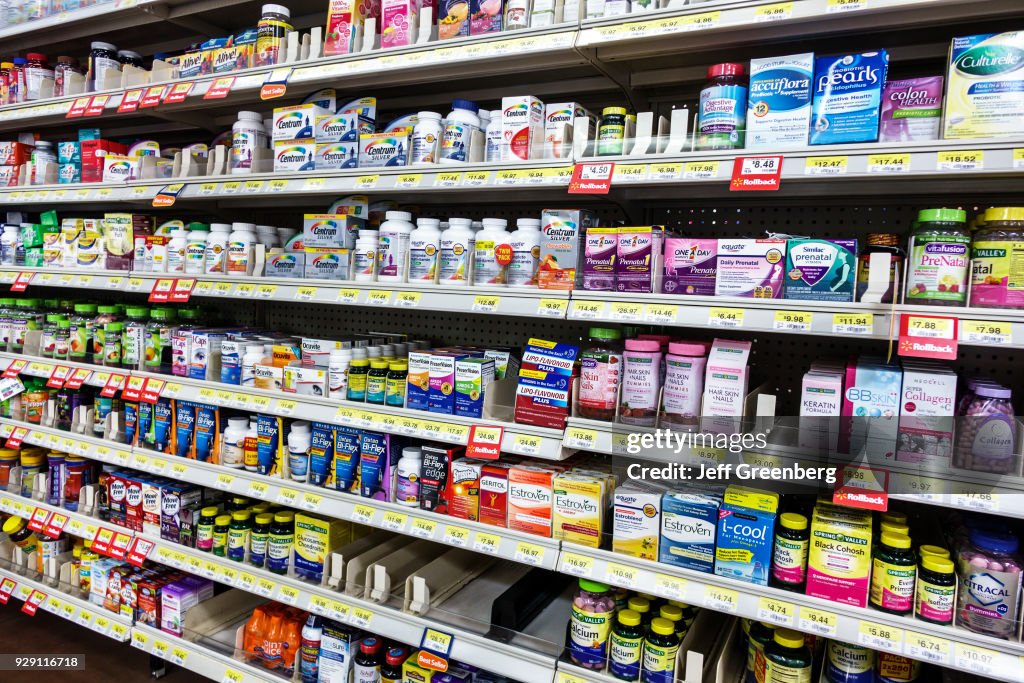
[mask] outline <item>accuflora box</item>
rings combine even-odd
[[[807,143],[813,89],[814,53],[792,55],[751,60],[746,128],[746,146],[751,149],[802,146]]]

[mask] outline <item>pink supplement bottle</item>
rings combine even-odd
[[[622,353],[621,333],[618,329],[594,327],[589,330],[589,345],[580,353],[581,365],[578,412],[581,417],[590,419],[608,421],[614,420],[623,360]]]
[[[658,401],[661,385],[661,364],[662,356],[660,343],[656,340],[630,339],[625,342],[625,351],[623,355],[623,370],[620,412],[620,421],[627,424],[646,426],[655,426],[658,415]]]
[[[672,427],[697,428],[699,421],[702,395],[708,348],[705,342],[677,341],[669,343],[666,361],[663,402],[666,423]]]

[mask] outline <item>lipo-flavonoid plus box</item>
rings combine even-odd
[[[664,275],[662,291],[667,294],[714,296],[717,270],[718,239],[669,237],[665,241]]]
[[[787,243],[784,293],[786,299],[853,302],[858,266],[857,239],[789,239]]]
[[[746,148],[780,148],[806,145],[811,114],[812,84],[814,69],[814,53],[792,55],[751,60],[746,125]]]
[[[659,561],[666,564],[709,573],[715,569],[715,542],[721,501],[719,497],[697,493],[666,493],[662,499],[661,527],[659,547]]]
[[[729,486],[726,490],[718,515],[714,570],[715,575],[767,586],[772,558],[775,520],[778,508],[778,493],[739,486]]]
[[[631,481],[615,489],[613,501],[613,552],[650,560],[657,560],[659,555],[659,543],[661,531],[661,519],[662,490],[646,482]]]
[[[994,34],[983,34],[953,38],[951,43],[944,114],[943,139],[981,138],[1016,135],[1024,128],[1024,71],[1021,67],[1024,60],[1024,30]]]
[[[875,142],[878,138],[882,92],[886,79],[889,57],[885,49],[880,51],[838,56],[820,57],[815,59],[815,79],[810,138],[811,145],[865,142]]]
[[[715,296],[730,296],[765,299],[782,298],[787,242],[783,239],[719,239],[718,244],[717,273],[715,284]]]
[[[897,436],[896,461],[925,464],[930,469],[944,469],[950,465],[956,403],[957,375],[950,369],[936,364],[908,360],[903,362],[903,372],[899,423]]]
[[[538,98],[531,96],[502,97],[502,117],[501,124],[503,144],[501,152],[502,160],[526,160],[540,158],[541,143],[544,138],[544,128],[545,110],[544,105]]]

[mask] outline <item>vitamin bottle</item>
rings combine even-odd
[[[644,637],[644,631],[641,621],[641,616],[633,610],[628,609],[618,612],[609,640],[609,671],[614,677],[624,681],[636,681],[639,679]]]
[[[441,114],[430,111],[422,111],[417,113],[417,122],[414,127],[411,146],[412,154],[410,161],[410,165],[435,163],[438,159],[439,144],[442,134]]]
[[[642,674],[644,683],[670,683],[674,681],[675,662],[680,643],[675,634],[674,626],[669,620],[658,617],[651,621],[649,630],[644,642],[642,660]]]
[[[166,261],[167,267],[165,272],[172,273],[185,273],[185,268],[186,252],[188,245],[188,231],[180,229],[172,231],[172,232],[166,248],[167,252]]]
[[[908,251],[906,304],[950,306],[963,306],[966,302],[967,279],[969,272],[971,238],[966,225],[966,212],[961,209],[922,209],[912,231]]]
[[[269,532],[266,567],[272,573],[284,575],[288,573],[294,540],[294,512],[279,512],[274,514],[273,523]]]
[[[396,470],[395,503],[409,507],[419,507],[419,494],[422,465],[422,450],[418,447],[405,447],[402,451],[402,455],[397,464]]]
[[[687,628],[686,624],[683,618],[682,610],[676,606],[666,604],[659,606],[658,613],[658,617],[668,620],[672,623],[677,638],[681,642]]]
[[[213,547],[213,542],[214,528],[219,511],[217,507],[213,506],[209,506],[201,509],[200,516],[196,529],[196,548],[205,552],[211,552]]]
[[[369,361],[364,358],[353,358],[348,369],[348,382],[346,398],[351,401],[365,402],[367,390],[367,377],[370,367]]]
[[[697,129],[697,150],[737,149],[744,147],[746,114],[748,99],[744,65],[737,63],[722,63],[710,66],[708,72],[709,82],[700,94]]]
[[[328,377],[329,385],[329,397],[343,399],[347,398],[348,376],[348,369],[352,359],[352,351],[349,349],[337,349],[331,351],[329,359]]]
[[[475,103],[467,100],[454,100],[452,105],[453,109],[446,118],[444,124],[439,161],[443,164],[464,163],[472,159],[472,145],[474,133],[480,130],[480,119],[476,113],[480,110]]]
[[[221,514],[216,517],[213,533],[212,553],[217,556],[226,558],[228,537],[232,516],[228,514]]]
[[[319,664],[322,636],[322,628],[321,617],[310,613],[302,629],[299,650],[299,671],[301,683],[317,683],[319,676]]]
[[[249,562],[256,567],[263,567],[266,563],[270,532],[273,521],[274,515],[268,512],[256,514],[254,525],[250,536],[249,547]]]
[[[655,616],[651,609],[650,601],[645,598],[638,595],[635,595],[628,598],[627,603],[627,609],[637,612],[641,617],[641,621],[646,627]]]
[[[355,281],[370,282],[374,281],[376,277],[378,234],[377,230],[359,230],[357,239],[355,244],[354,269],[353,277]]]
[[[250,517],[250,512],[243,510],[232,512],[231,516],[232,520],[229,527],[228,537],[227,558],[239,562],[244,561],[246,551],[249,546],[249,540],[252,523]]]
[[[257,472],[259,463],[258,442],[257,418],[254,414],[249,417],[249,423],[247,432],[243,442],[243,458],[244,466],[247,471]]]
[[[22,517],[10,516],[4,522],[2,528],[3,532],[7,535],[11,542],[20,548],[27,554],[36,550],[38,546],[38,540],[34,533],[27,526],[27,522]]]
[[[895,533],[883,532],[881,536],[881,542],[875,549],[873,553],[871,583],[869,597],[871,606],[882,611],[900,615],[910,614],[913,610],[916,574],[916,558],[911,547],[911,539],[907,536]]]
[[[764,652],[767,645],[772,641],[775,625],[757,621],[751,621],[749,626],[747,660],[747,683],[765,683],[765,661]]]
[[[787,512],[780,515],[775,535],[771,575],[772,585],[783,589],[803,592],[805,582],[809,549],[809,531],[807,518],[799,513]]]
[[[55,77],[54,71],[50,65],[47,56],[41,53],[28,53],[25,67],[26,101],[37,100],[52,96],[50,91],[45,86],[46,81],[53,81]]]
[[[620,107],[607,107],[602,110],[602,115],[598,126],[596,143],[598,156],[611,155],[620,155],[624,153],[624,148],[626,128],[626,119],[627,109]]]
[[[475,249],[474,234],[471,228],[472,220],[463,218],[449,218],[449,227],[441,233],[440,270],[440,275],[439,279],[442,284],[455,285],[467,285],[469,281],[472,255]]]
[[[381,405],[385,405],[388,368],[389,362],[383,359],[375,359],[370,362],[370,369],[366,377],[366,384],[365,399],[366,403],[376,404]]]
[[[1008,534],[975,529],[969,533],[968,541],[960,550],[957,556],[958,591],[957,596],[956,626],[998,638],[1006,639],[1011,637],[1017,625],[1021,586],[1021,559],[1018,554],[1019,542],[1018,537]],[[996,584],[1001,587],[997,592],[990,589]]]
[[[358,652],[353,663],[353,683],[379,683],[380,679],[382,641],[375,637],[369,637],[363,639],[360,643]]]
[[[665,358],[665,379],[663,397],[664,410],[666,422],[675,426],[696,427],[701,413],[701,403],[708,349],[704,342],[677,341],[668,343],[668,352]]]
[[[118,59],[116,46],[105,42],[96,41],[91,43],[91,51],[89,56],[88,81],[87,91],[93,91],[113,87],[120,84],[121,63]]]
[[[409,243],[409,263],[408,282],[413,283],[437,283],[439,275],[441,233],[439,229],[439,220],[431,218],[418,218],[416,229],[410,234]]]
[[[874,683],[874,668],[875,652],[865,647],[834,640],[827,641],[826,659],[824,664],[823,677],[825,683]]]
[[[614,420],[623,360],[622,355],[621,333],[618,329],[594,327],[589,329],[589,343],[580,354],[581,362],[578,411],[581,417],[589,419],[608,421]]]
[[[920,676],[922,662],[902,656],[880,651],[876,653],[875,672],[874,683],[914,683]]]
[[[245,344],[245,352],[241,360],[241,386],[255,387],[255,366],[264,360],[265,356],[264,352],[263,343],[257,343]]]
[[[184,273],[198,275],[204,272],[207,242],[209,235],[209,230],[204,230],[195,229],[188,232],[187,242],[185,254],[185,262]]]
[[[984,215],[984,226],[975,231],[972,249],[970,306],[1018,309],[1024,307],[1024,283],[1019,281],[1016,265],[1024,261],[1024,207],[994,207],[987,210]]]
[[[258,112],[246,111],[239,111],[237,121],[233,124],[230,155],[230,168],[232,174],[248,174],[253,172],[253,162],[258,150],[266,149],[270,146],[262,115]]]
[[[253,266],[253,245],[255,241],[255,224],[247,223],[233,223],[227,246],[226,273],[240,275],[251,275]]]
[[[530,27],[531,3],[529,0],[509,0],[506,5],[505,20],[505,30],[511,31],[524,29]]]
[[[615,607],[615,602],[608,585],[580,578],[574,596],[569,628],[570,634],[569,653],[573,663],[585,668],[598,671],[603,670],[606,664],[608,638],[611,630]]]
[[[294,29],[290,22],[290,10],[286,7],[276,4],[265,4],[262,8],[262,15],[257,24],[257,35],[254,59],[254,66],[273,66],[281,61],[284,44],[287,34]]]
[[[857,277],[857,301],[861,301],[864,294],[867,290],[870,274],[870,257],[872,253],[888,253],[891,258],[889,272],[889,287],[881,298],[881,303],[891,303],[896,284],[897,272],[902,273],[904,268],[905,253],[900,245],[902,240],[898,235],[890,233],[868,233],[866,241],[866,245],[859,257],[859,265]]]
[[[412,217],[410,213],[401,211],[386,211],[386,219],[381,225],[379,231],[377,256],[378,260],[377,275],[377,280],[383,282],[406,282],[410,243],[410,237],[414,227],[411,221]]]
[[[222,445],[220,457],[220,464],[226,467],[239,469],[244,467],[244,441],[248,431],[248,417],[230,417],[228,421],[228,425],[222,436]]]
[[[502,112],[500,109],[491,111],[488,123],[485,132],[485,162],[497,162],[503,159],[503,150],[505,146],[503,135],[501,117],[502,119]]]
[[[947,625],[952,624],[954,615],[956,586],[956,577],[953,562],[948,558],[932,555],[921,555],[915,595],[915,606],[914,613],[916,618],[933,623]]]
[[[507,268],[511,260],[511,248],[509,244],[509,235],[506,230],[507,220],[498,218],[484,218],[483,223],[483,229],[476,234],[475,241],[473,267],[473,284],[479,286],[506,286]]]
[[[405,407],[406,391],[408,379],[408,364],[405,360],[389,361],[386,383],[385,404],[389,406],[403,408]]]
[[[210,233],[207,239],[204,263],[204,272],[211,274],[224,273],[226,269],[227,251],[227,245],[232,227],[228,224],[212,223],[210,227]]]
[[[660,387],[661,345],[657,340],[629,339],[625,343],[625,351],[623,355],[623,369],[621,399],[619,417],[622,422],[637,425],[654,426],[658,415],[658,398]]]
[[[924,557],[928,556],[941,557],[939,558],[951,559],[950,551],[941,547],[933,545],[922,545],[918,547],[919,557],[923,560]]]
[[[403,663],[408,658],[408,654],[404,648],[400,647],[392,647],[387,650],[384,664],[381,668],[381,683],[402,683],[403,679]]]
[[[121,339],[123,328],[123,323],[119,322],[111,322],[104,325],[103,365],[110,367],[121,367]]]
[[[127,306],[125,324],[122,334],[122,364],[124,368],[137,369],[142,368],[145,350],[146,326],[149,316],[149,309],[141,306]]]
[[[287,442],[291,479],[295,481],[306,481],[308,475],[309,451],[311,440],[310,423],[302,421],[292,423]]]
[[[70,348],[70,332],[71,322],[65,317],[61,317],[56,324],[56,329],[54,341],[54,347],[53,358],[59,360],[67,360]]]
[[[540,241],[541,235],[539,219],[525,218],[519,218],[516,223],[517,229],[509,236],[509,241],[512,251],[512,259],[507,269],[506,283],[511,286],[536,287],[539,261]]]
[[[790,629],[782,628],[775,630],[772,641],[765,648],[765,683],[811,683],[812,674],[811,670],[813,660],[811,652],[805,643],[805,638],[803,634]]]
[[[145,367],[153,372],[159,372],[162,365],[171,363],[172,340],[177,328],[175,322],[176,310],[172,308],[158,307],[151,310],[151,319],[146,325],[144,360]]]

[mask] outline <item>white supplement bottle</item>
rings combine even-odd
[[[473,264],[473,284],[479,286],[506,286],[507,264],[501,263],[500,246],[509,251],[509,240],[510,236],[506,230],[507,220],[498,218],[484,218],[483,227],[476,235]]]
[[[512,261],[508,267],[506,282],[510,286],[536,287],[539,258],[541,232],[539,219],[521,218],[517,220],[517,228],[510,236],[510,244],[512,248]]]
[[[221,465],[232,468],[244,468],[244,440],[248,432],[249,421],[247,417],[233,417],[228,419],[228,427],[223,431],[221,454]]]
[[[353,277],[355,281],[366,282],[371,282],[375,281],[378,240],[378,233],[374,230],[359,230],[359,235],[355,243],[354,273]]]
[[[226,269],[227,253],[227,245],[231,230],[231,225],[214,223],[210,225],[211,230],[206,245],[206,249],[204,271],[209,274],[224,273]]]
[[[255,241],[255,225],[250,223],[233,223],[231,233],[228,240],[226,273],[238,275],[250,275],[252,271],[253,251],[253,245]]]
[[[439,162],[444,164],[465,163],[472,158],[471,150],[473,134],[480,129],[480,120],[477,114],[478,108],[475,103],[465,100],[453,100],[453,109],[445,120]]]
[[[417,507],[418,503],[422,465],[422,450],[418,447],[404,447],[396,468],[397,475],[395,485],[395,493],[394,500],[397,504],[409,507]]]
[[[378,241],[378,257],[377,280],[381,282],[405,282],[409,251],[410,236],[415,227],[411,222],[412,217],[411,213],[400,211],[387,211],[385,215],[386,219],[380,226]]]
[[[171,238],[167,244],[167,273],[185,273],[185,260],[188,241],[188,231],[182,229],[178,229],[171,232]]]
[[[289,464],[291,479],[295,481],[306,481],[308,474],[309,450],[311,442],[310,422],[298,421],[292,424],[287,441]]]
[[[329,385],[329,397],[334,398],[345,399],[347,394],[347,371],[352,359],[352,350],[348,349],[341,349],[339,350],[332,350],[330,354],[328,375]]]
[[[8,224],[4,226],[2,237],[0,235],[0,264],[13,266],[15,263],[15,253],[17,249],[19,236],[19,226]]]
[[[431,218],[418,218],[417,227],[410,235],[409,254],[409,271],[408,282],[413,283],[437,283],[439,275],[439,264],[441,233],[439,226],[440,220]]]
[[[504,144],[502,126],[502,114],[501,110],[495,110],[490,112],[490,119],[485,131],[485,162],[498,162],[502,160],[502,151]]]
[[[440,280],[441,284],[458,285],[468,285],[472,255],[474,248],[474,234],[471,228],[472,220],[463,218],[449,218],[449,228],[442,232],[441,239]]]
[[[256,112],[246,111],[238,111],[238,119],[232,126],[232,144],[229,164],[232,174],[248,174],[253,172],[253,160],[257,153],[256,149],[266,149],[270,146],[262,115]]]
[[[530,25],[530,8],[531,4],[530,0],[509,0],[506,9],[505,16],[506,20],[505,25],[505,30],[516,30],[528,28]]]
[[[258,423],[256,415],[250,415],[249,420],[248,428],[243,445],[243,459],[245,470],[254,472],[258,470]]]
[[[188,236],[185,257],[185,274],[202,274],[204,271],[207,243],[209,234],[206,230],[190,230]]]
[[[255,387],[255,365],[263,361],[265,357],[264,350],[264,345],[261,343],[250,343],[245,345],[245,352],[242,358],[241,365],[241,386]]]
[[[417,122],[414,127],[411,147],[412,153],[410,165],[435,163],[438,158],[438,153],[442,131],[441,115],[431,111],[422,111],[417,113]]]

